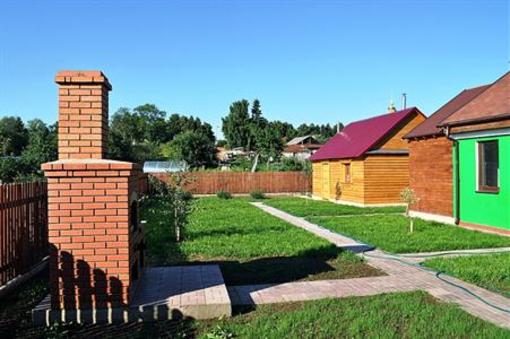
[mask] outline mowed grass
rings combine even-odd
[[[414,232],[409,234],[408,221],[404,216],[396,215],[382,215],[378,216],[334,217],[308,217],[307,220],[339,233],[352,237],[362,242],[372,245],[389,252],[398,253],[469,249],[499,247],[510,246],[510,238],[501,236],[473,231],[450,225],[416,219],[414,225]]]
[[[0,304],[2,319],[0,323],[0,335],[4,338],[155,338],[303,338],[420,338],[510,338],[510,331],[501,328],[470,315],[454,305],[441,302],[424,292],[395,293],[366,297],[360,297],[265,305],[259,306],[255,309],[239,307],[234,308],[235,316],[226,319],[199,321],[190,319],[108,325],[84,325],[73,323],[48,328],[33,326],[30,311],[46,294],[46,284],[38,278],[18,288],[17,292]]]
[[[350,278],[379,275],[383,273],[365,264],[363,260],[349,252],[343,252],[330,243],[268,214],[253,206],[245,199],[232,199],[226,200],[213,197],[195,199],[188,225],[184,231],[184,241],[176,244],[171,221],[165,210],[165,205],[161,200],[153,199],[144,203],[142,211],[142,218],[147,220],[146,237],[150,265],[168,265],[202,263],[216,263],[220,265],[227,284],[232,285],[262,283],[277,283],[290,281],[323,279]]]
[[[424,265],[435,269],[487,289],[500,293],[510,298],[510,253],[501,253],[499,254],[492,254],[468,256],[449,258],[436,258],[425,261]]]
[[[337,204],[332,202],[326,201],[308,199],[296,197],[275,197],[263,201],[266,205],[274,207],[293,215],[300,217],[313,216],[329,216],[352,215],[368,214],[401,213],[405,212],[405,208],[400,206],[388,207],[366,207],[366,208]]]
[[[381,338],[510,338],[510,332],[470,315],[453,305],[440,302],[424,292],[382,294],[377,296],[324,300],[308,302],[268,305],[261,306],[254,312],[219,321],[196,323],[199,338],[211,338],[211,334],[231,335],[236,338]]]

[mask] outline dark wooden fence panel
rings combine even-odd
[[[187,187],[193,194],[214,194],[221,190],[236,194],[244,194],[249,193],[255,190],[260,190],[266,193],[290,193],[311,192],[311,176],[303,172],[258,172],[254,173],[246,172],[191,172],[186,175],[191,182]],[[164,173],[162,174],[152,174],[157,178],[167,182],[169,174]]]
[[[46,256],[48,251],[47,234],[47,187],[45,182],[28,182],[24,183],[6,184],[0,185],[0,286],[19,275],[25,273]]]

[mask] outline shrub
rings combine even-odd
[[[191,202],[193,197],[191,193],[185,189],[185,185],[192,180],[184,173],[176,173],[168,176],[168,182],[165,182],[151,176],[149,179],[153,195],[161,197],[166,207],[165,212],[168,216],[167,220],[169,224],[174,227],[176,241],[179,242],[182,240],[182,232],[188,223],[188,217],[192,210],[192,206]]]
[[[217,192],[216,195],[218,198],[228,200],[226,199],[231,199],[232,197],[232,196],[229,192],[222,190],[221,190]]]
[[[254,199],[258,200],[261,199],[265,199],[266,197],[263,191],[257,189],[250,192],[250,196]]]

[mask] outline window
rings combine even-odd
[[[344,164],[344,182],[346,183],[350,183],[351,181],[351,169],[350,164]]]
[[[478,191],[483,192],[490,192],[495,193],[499,192],[499,146],[498,141],[488,141],[484,142],[478,142]]]

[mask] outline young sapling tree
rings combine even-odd
[[[400,191],[400,197],[402,201],[406,204],[406,209],[405,214],[409,221],[409,232],[412,233],[414,232],[414,220],[410,215],[410,208],[414,205],[419,202],[419,199],[416,194],[414,190],[408,187],[405,188]]]

